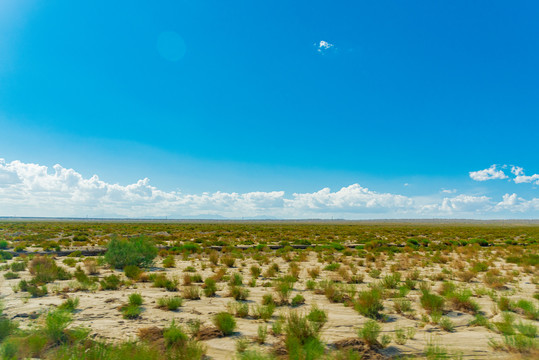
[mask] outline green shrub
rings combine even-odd
[[[170,326],[164,329],[163,336],[165,340],[165,345],[168,347],[175,347],[182,346],[188,341],[188,337],[185,333],[181,326],[176,326],[174,319]]]
[[[339,269],[341,265],[340,263],[333,263],[326,265],[324,268],[324,270],[331,271],[335,271]]]
[[[183,299],[182,298],[177,296],[172,296],[174,297],[163,297],[158,299],[158,307],[161,308],[165,308],[171,311],[174,311],[181,307],[183,303]]]
[[[310,311],[306,317],[307,319],[316,331],[320,331],[320,329],[324,326],[328,319],[328,317],[327,312],[321,309],[320,309],[315,305],[314,304]]]
[[[385,276],[381,281],[382,288],[383,287],[387,289],[396,289],[401,279],[401,274],[399,273],[393,273],[395,274]]]
[[[143,301],[142,295],[138,293],[134,293],[130,295],[129,294],[128,301],[129,305],[139,306],[142,305]]]
[[[231,313],[237,317],[242,318],[246,318],[249,314],[249,308],[248,303],[238,302],[230,302],[227,306],[230,313]]]
[[[173,255],[168,255],[163,261],[163,267],[166,268],[171,268],[175,267],[175,259]]]
[[[304,304],[305,303],[305,299],[301,294],[297,294],[296,296],[292,298],[291,306],[296,307]]]
[[[163,274],[157,274],[154,278],[153,282],[153,286],[156,287],[160,288],[164,288],[168,291],[177,291],[178,289],[178,280],[176,279],[169,279]]]
[[[26,263],[23,261],[16,261],[12,263],[11,262],[10,268],[13,272],[17,272],[24,271],[26,268]]]
[[[12,272],[8,272],[4,274],[4,278],[7,280],[14,279],[18,279],[19,277],[20,276],[16,273]]]
[[[420,302],[422,306],[428,313],[437,312],[441,313],[443,310],[444,305],[445,301],[443,298],[427,291],[424,291],[420,298]]]
[[[521,299],[516,302],[515,307],[521,310],[525,317],[529,318],[527,319],[538,320],[539,318],[539,310],[535,305],[533,302],[527,300]]]
[[[261,275],[262,269],[258,266],[255,265],[251,266],[250,270],[252,277],[257,278]]]
[[[67,280],[72,276],[63,268],[58,266],[55,261],[51,258],[46,256],[37,256],[32,259],[29,265],[29,271],[34,277],[33,281],[37,285],[45,284],[51,282],[58,279],[61,280]]]
[[[263,344],[266,342],[267,334],[267,326],[265,325],[259,325],[257,332],[256,340],[258,344]]]
[[[235,262],[235,258],[231,256],[225,256],[221,257],[221,263],[222,263],[228,267],[231,268],[234,266]]]
[[[59,310],[63,310],[72,313],[75,311],[79,304],[79,298],[77,297],[73,298],[69,298],[67,299],[60,305],[58,307]]]
[[[537,336],[537,326],[531,323],[520,323],[516,325],[515,326],[515,327],[521,334],[530,338],[534,338],[534,340]]]
[[[399,299],[395,299],[393,304],[395,312],[399,314],[405,314],[403,313],[413,312],[413,309],[410,300],[403,298],[397,298]]]
[[[54,344],[58,344],[66,342],[68,338],[65,330],[72,320],[71,316],[68,312],[60,310],[56,310],[48,312],[45,318],[45,324],[44,331],[45,335],[49,338],[50,342]]]
[[[199,300],[201,296],[201,291],[199,287],[197,286],[185,286],[182,293],[185,299],[194,300]]]
[[[471,299],[472,295],[471,291],[467,289],[462,289],[464,290],[459,290],[452,293],[448,296],[451,303],[454,309],[469,312],[475,314],[479,312],[480,308],[477,302]]]
[[[113,267],[118,269],[122,269],[128,265],[135,265],[141,267],[146,267],[150,266],[157,255],[157,249],[151,240],[144,237],[138,237],[125,240],[123,239],[113,239],[109,242],[105,256],[105,261]]]
[[[132,304],[125,306],[122,310],[123,318],[128,319],[135,319],[139,317],[142,311],[142,309],[137,305],[133,305]]]
[[[103,290],[117,290],[121,284],[122,282],[119,277],[114,274],[112,274],[108,276],[103,278],[100,282],[101,288]]]
[[[373,346],[378,344],[378,337],[381,331],[380,325],[374,320],[368,320],[364,325],[364,326],[358,329],[358,336],[366,342],[369,346]]]
[[[124,268],[124,273],[126,277],[135,281],[139,279],[142,273],[142,270],[136,265],[126,265]]]
[[[17,327],[16,323],[12,321],[9,319],[2,317],[0,317],[0,343],[6,338],[13,333],[13,332]]]
[[[240,301],[246,301],[249,295],[249,290],[241,286],[230,286],[229,291],[229,296],[233,297],[234,299]]]
[[[270,320],[271,319],[275,309],[275,305],[271,304],[267,305],[260,305],[256,304],[258,305],[253,306],[251,310],[251,313],[254,319],[261,319],[265,321],[266,322]]]
[[[455,327],[453,323],[449,318],[445,317],[441,317],[440,321],[438,323],[440,327],[444,330],[448,332],[453,332]]]
[[[9,247],[9,243],[5,240],[0,240],[0,249],[3,250],[7,249]]]
[[[206,278],[204,281],[204,285],[203,289],[205,296],[210,297],[216,296],[215,295],[217,291],[217,283],[215,279],[211,278]]]
[[[230,277],[229,281],[229,285],[232,286],[239,286],[243,285],[243,278],[241,274],[239,273],[235,273]]]
[[[362,315],[368,317],[372,319],[378,319],[382,318],[382,314],[379,313],[384,309],[381,299],[381,294],[380,290],[376,289],[370,289],[372,290],[362,291],[358,292],[358,297],[354,304],[354,309]]]
[[[275,283],[274,288],[278,295],[280,304],[288,304],[290,295],[293,289],[293,285],[289,282],[281,279],[282,280],[277,280]]]
[[[214,325],[226,336],[231,335],[234,331],[236,327],[236,321],[232,315],[227,312],[221,312],[214,315],[213,320]]]

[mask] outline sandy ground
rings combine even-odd
[[[91,327],[91,335],[110,341],[136,339],[138,329],[151,326],[165,327],[174,319],[178,323],[186,323],[192,319],[199,319],[210,326],[212,314],[227,310],[227,304],[234,300],[227,296],[227,284],[221,282],[217,297],[209,298],[204,296],[199,300],[185,300],[183,306],[176,312],[157,309],[157,299],[164,296],[181,295],[152,287],[151,283],[137,283],[114,291],[81,291],[67,295],[79,297],[80,303],[74,317],[73,326]],[[404,345],[397,345],[394,341],[384,351],[387,355],[410,354],[420,355],[430,341],[445,346],[451,354],[460,354],[467,359],[498,358],[511,358],[510,354],[500,351],[495,351],[488,345],[489,339],[501,339],[500,335],[483,327],[472,327],[468,325],[474,316],[461,312],[451,312],[447,314],[455,324],[455,331],[450,333],[442,330],[438,325],[421,324],[420,315],[425,312],[419,306],[419,291],[415,290],[408,294],[416,310],[415,321],[393,312],[392,299],[385,300],[383,313],[389,315],[389,321],[381,323],[383,334],[393,334],[395,329],[411,327],[417,330],[415,336]],[[328,312],[329,320],[320,335],[327,344],[343,339],[357,336],[357,329],[368,320],[353,309],[340,303],[330,303],[325,296],[304,289],[307,278],[306,269],[321,265],[316,258],[316,254],[312,253],[306,262],[301,263],[300,281],[295,284],[292,297],[299,292],[306,298],[306,304],[295,309],[307,312],[314,303]],[[0,276],[0,289],[5,314],[18,321],[21,327],[36,326],[40,321],[31,319],[30,314],[43,312],[63,302],[65,297],[51,293],[55,289],[61,289],[74,281],[58,281],[48,285],[50,295],[40,298],[29,298],[28,293],[20,292],[15,293],[13,289],[20,279],[7,280]],[[238,325],[237,332],[232,336],[205,341],[208,356],[215,359],[233,359],[235,352],[235,342],[240,336],[254,337],[263,320],[237,319]],[[144,300],[142,316],[135,320],[124,320],[118,307],[127,301],[128,295],[135,292],[141,293]],[[176,267],[171,269],[155,268],[149,272],[163,272],[170,276],[176,276],[181,280],[186,266],[194,266],[204,279],[214,274],[209,266],[201,271],[201,260],[183,262],[178,255],[176,259]],[[511,299],[531,299],[536,288],[529,275],[523,274],[507,293]],[[260,276],[256,287],[249,287],[250,295],[248,300],[250,304],[260,303],[263,295],[274,290],[261,285],[268,280]],[[475,298],[488,318],[494,318],[495,304],[487,295]],[[251,279],[248,268],[256,262],[251,259],[236,262],[244,266],[228,269],[228,273],[242,272],[245,284]],[[367,284],[376,280],[369,278],[367,268],[359,266],[357,272],[365,274],[365,283],[356,285],[358,289],[367,288]],[[278,307],[272,320],[267,324],[269,329],[279,314],[288,312],[291,307]],[[419,269],[424,276],[440,270],[438,265]],[[283,275],[289,267],[284,260],[276,257],[274,261],[279,264]],[[334,272],[322,270],[318,280],[336,276]],[[277,339],[268,333],[268,342],[261,347],[268,349]],[[123,273],[107,269],[102,269],[99,276]],[[22,279],[31,279],[28,270],[20,273]],[[484,284],[477,282],[465,285],[471,289]],[[434,290],[442,282],[433,282]],[[382,274],[389,273],[388,263]],[[269,265],[261,265],[264,270]],[[207,259],[202,261],[209,265]]]

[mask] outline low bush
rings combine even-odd
[[[139,307],[141,306],[133,305],[128,305],[122,308],[122,310],[123,318],[128,319],[135,319],[139,317],[142,311],[143,310]]]
[[[240,301],[246,301],[249,295],[249,291],[248,289],[241,286],[230,286],[229,289],[229,296],[233,297],[234,299]]]
[[[301,294],[297,294],[296,296],[292,298],[291,305],[294,307],[296,307],[304,304],[305,303],[305,299]]]
[[[165,297],[159,298],[157,302],[159,308],[166,309],[172,311],[174,311],[181,307],[183,303],[183,299],[181,297],[175,296],[171,296],[173,297]]]
[[[226,336],[231,335],[234,331],[236,328],[236,321],[232,315],[226,312],[221,312],[214,315],[213,320],[214,325]]]
[[[103,290],[116,290],[121,286],[122,282],[119,277],[114,274],[108,276],[103,278],[100,282],[101,288]]]
[[[143,301],[142,295],[138,293],[134,293],[130,295],[129,294],[128,301],[129,305],[133,305],[138,306],[142,305]]]
[[[173,255],[169,255],[164,259],[162,263],[164,268],[171,268],[175,267],[175,259]]]
[[[168,347],[180,347],[184,346],[189,339],[187,335],[184,331],[182,327],[176,325],[174,319],[170,326],[165,328],[163,332],[163,336],[165,341],[165,345]]]
[[[182,291],[183,296],[185,299],[194,300],[199,300],[201,297],[201,292],[200,287],[196,286],[187,286],[183,288],[183,293]]]
[[[381,299],[382,299],[380,290],[376,289],[370,289],[372,290],[360,291],[358,294],[357,300],[354,303],[354,309],[362,315],[368,317],[372,319],[378,319],[382,318],[382,314],[380,313],[384,308]]]
[[[75,311],[79,304],[79,298],[77,297],[73,298],[69,298],[65,300],[62,304],[58,306],[58,309],[73,313]]]
[[[215,279],[211,278],[206,278],[204,281],[203,290],[206,297],[214,297],[217,291],[217,283]]]
[[[444,305],[445,301],[442,297],[424,290],[420,298],[420,302],[421,306],[429,313],[436,312],[442,313]]]
[[[136,265],[126,265],[124,268],[124,273],[127,278],[137,281],[140,277],[142,273],[142,270]]]
[[[139,267],[150,267],[158,253],[157,249],[152,241],[145,237],[135,237],[137,238],[123,239],[114,238],[108,243],[107,250],[104,257],[106,262],[114,268],[121,269],[128,265],[135,265]]]
[[[364,340],[371,347],[379,344],[378,340],[381,330],[381,326],[374,320],[368,320],[364,325],[364,326],[358,329],[358,337]]]

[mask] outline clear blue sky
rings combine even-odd
[[[534,180],[517,184],[509,178],[480,182],[469,177],[469,172],[502,165],[523,167],[528,176],[539,172],[539,4],[531,1],[343,1],[171,1],[149,2],[117,1],[54,1],[1,0],[0,5],[0,159],[73,168],[86,179],[96,174],[106,183],[127,185],[147,176],[158,189],[188,193],[274,191],[284,190],[286,194],[314,192],[329,186],[333,192],[355,183],[377,192],[419,197],[439,195],[442,188],[459,190],[451,195],[489,196],[495,204],[505,194],[516,194],[529,202],[538,197]],[[533,210],[517,213],[515,217],[535,217],[539,209]]]

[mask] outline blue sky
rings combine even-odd
[[[539,5],[531,2],[475,1],[416,2],[386,1],[331,2],[327,1],[163,1],[159,2],[99,1],[95,2],[4,0],[0,3],[0,159],[0,215],[48,215],[42,204],[58,204],[53,216],[137,216],[314,217],[376,218],[397,217],[537,218],[539,214],[538,184],[539,96]],[[145,197],[130,197],[128,187],[147,177]],[[52,167],[56,164],[79,175],[75,185]],[[114,186],[124,189],[121,205],[110,196]],[[105,192],[81,194],[81,188],[100,188]],[[470,172],[488,169],[487,175],[470,176]],[[31,172],[32,164],[42,166],[38,176]],[[226,201],[214,194],[237,194]],[[95,173],[103,184],[88,183]],[[253,200],[247,195],[256,193],[266,200]],[[89,206],[92,195],[97,203]],[[330,187],[328,194],[318,192]]]

